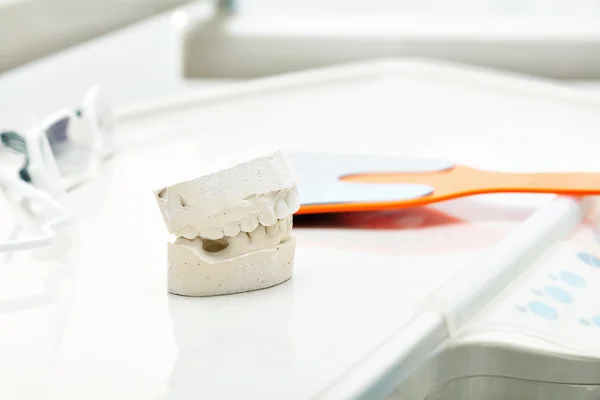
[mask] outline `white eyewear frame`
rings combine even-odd
[[[85,95],[82,108],[75,110],[61,110],[52,114],[22,136],[15,132],[1,132],[0,137],[4,146],[25,156],[25,163],[16,175],[0,174],[0,187],[6,195],[19,195],[23,200],[19,202],[11,201],[11,206],[22,208],[16,212],[21,213],[33,203],[43,210],[39,213],[47,220],[39,226],[39,235],[25,239],[0,242],[0,252],[9,252],[34,249],[51,245],[55,242],[59,232],[66,232],[67,236],[74,220],[74,215],[66,204],[67,191],[89,179],[95,173],[104,159],[114,151],[113,143],[115,120],[111,107],[104,99],[98,87],[92,87]]]

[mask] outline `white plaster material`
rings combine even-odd
[[[223,227],[224,235],[228,237],[233,237],[237,235],[240,231],[241,230],[240,226],[241,225],[236,222],[233,221],[225,223]]]
[[[266,205],[276,206],[279,199],[285,202],[289,192],[295,189],[296,181],[288,159],[279,150],[256,156],[252,154],[229,161],[219,161],[214,170],[208,170],[200,177],[180,181],[155,191],[156,198],[169,232],[174,234],[187,224],[199,231],[212,227],[221,227],[225,222],[240,221],[247,215],[257,216]],[[288,206],[292,212],[296,211]]]
[[[259,214],[259,221],[261,225],[266,226],[266,227],[275,225],[277,221],[277,217],[275,212],[272,206],[268,205],[268,206],[262,209]]]
[[[207,296],[246,292],[277,285],[291,278],[295,253],[296,239],[292,238],[274,248],[255,251],[233,258],[221,260],[207,260],[199,257],[197,253],[188,247],[170,243],[168,244],[169,272],[168,289],[171,293],[189,296]]]
[[[266,288],[283,282],[291,278],[295,251],[295,240],[292,236],[293,215],[299,208],[295,177],[287,160],[279,150],[251,158],[247,158],[197,178],[180,182],[155,190],[155,197],[169,232],[177,236],[174,242],[168,244],[168,290],[172,293],[190,296],[206,296],[242,292]]]
[[[242,231],[245,232],[251,232],[255,229],[256,229],[258,225],[258,221],[255,215],[251,214],[246,216],[241,220],[240,225]]]
[[[278,219],[282,218],[289,214],[290,212],[289,208],[286,203],[285,200],[280,198],[279,200],[278,198],[275,208],[275,212]]]

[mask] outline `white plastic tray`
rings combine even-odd
[[[349,217],[356,227],[295,228],[298,246],[294,278],[278,287],[246,294],[208,298],[183,298],[166,293],[166,232],[151,193],[155,182],[231,149],[275,142],[287,149],[440,157],[477,166],[510,170],[599,170],[596,150],[600,103],[594,98],[558,86],[449,65],[437,65],[415,61],[369,63],[250,82],[211,92],[196,93],[121,110],[120,151],[97,179],[71,193],[73,202],[82,213],[78,244],[69,256],[42,262],[25,253],[0,264],[0,374],[0,397],[87,398],[246,398],[281,399],[340,398],[335,392],[353,397],[361,393],[386,393],[380,381],[386,371],[398,380],[433,347],[445,338],[444,324],[438,315],[418,316],[423,300],[503,238],[553,196],[498,195],[458,200],[427,208]],[[387,367],[404,356],[407,370],[395,371]],[[349,381],[353,369],[367,365],[371,370]]]
[[[457,274],[423,303],[422,309],[430,314],[443,314],[451,337],[429,354],[426,361],[402,381],[392,399],[422,399],[431,396],[437,399],[473,398],[580,399],[594,399],[600,387],[600,314],[597,301],[600,284],[600,242],[598,233],[600,204],[598,196],[581,199],[558,197],[537,212],[477,261]],[[353,372],[359,377],[364,365]]]

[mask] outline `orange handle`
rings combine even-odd
[[[381,202],[354,204],[337,203],[302,206],[297,214],[308,214],[334,212],[372,211],[393,208],[415,207],[471,195],[491,193],[546,193],[566,195],[600,195],[600,173],[507,173],[481,170],[461,165],[457,165],[451,169],[437,172],[415,173],[377,173],[361,174],[344,176],[340,179],[347,182],[366,183],[404,183],[427,184],[434,188],[434,192],[430,195],[410,200],[401,200],[385,203]]]
[[[481,170],[460,165],[448,170],[423,173],[389,173],[354,175],[346,176],[341,179],[350,182],[373,183],[406,183],[429,184],[434,188],[434,193],[430,196],[426,196],[429,202],[476,194],[504,192],[523,193],[550,193],[568,195],[591,195],[600,194],[600,173],[507,173]]]
[[[593,195],[600,194],[600,173],[497,173],[500,179],[497,183],[502,184],[499,188],[506,192],[520,192],[543,193],[549,193],[565,195]]]

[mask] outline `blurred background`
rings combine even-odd
[[[552,79],[594,90],[600,77],[600,1],[526,0],[426,0],[364,1],[272,0],[220,1],[151,0],[0,0],[0,117],[7,125],[16,112],[30,112],[40,117],[56,108],[77,105],[88,86],[99,83],[116,106],[170,94],[242,80],[354,61],[393,57],[412,57],[448,60]]]

